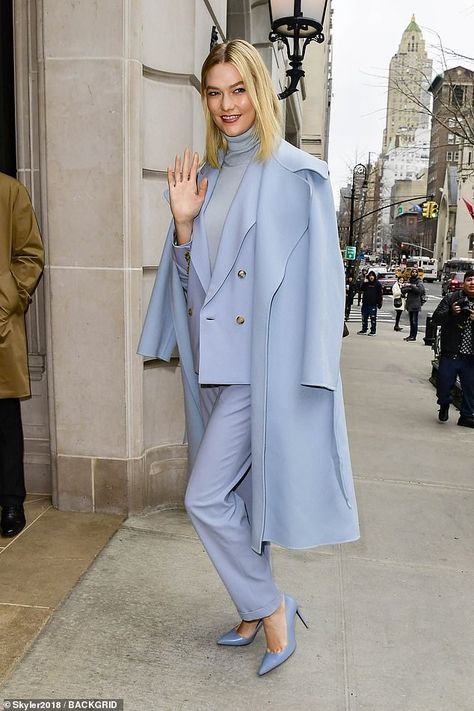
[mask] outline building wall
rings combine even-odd
[[[464,122],[466,117],[471,126],[468,130],[472,137],[472,108],[474,99],[474,72],[461,66],[450,69],[436,77],[430,88],[433,95],[433,117],[430,147],[430,155],[428,179],[428,194],[433,196],[435,201],[439,204],[447,167],[451,165],[460,167],[463,148],[461,139],[453,131],[459,131],[459,121]],[[464,87],[466,94],[466,102],[464,106],[458,107],[452,100],[452,89],[457,85]],[[427,231],[427,246],[432,249],[435,243],[437,234],[437,220],[432,220]]]
[[[328,2],[323,29],[325,40],[322,44],[310,43],[306,51],[304,67],[306,74],[304,82],[305,92],[305,100],[303,104],[303,114],[301,144],[302,148],[316,157],[324,160],[328,159],[328,148],[330,113],[332,93],[331,77],[332,55],[332,37],[331,33],[332,19],[331,2]]]

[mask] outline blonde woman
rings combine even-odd
[[[241,622],[217,640],[222,646],[248,646],[263,626],[267,648],[257,673],[264,674],[283,663],[296,649],[294,622],[300,606],[290,595],[281,592],[273,579],[270,561],[270,542],[290,548],[304,548],[355,540],[359,534],[338,367],[344,318],[344,276],[326,164],[282,141],[280,130],[280,107],[267,71],[256,49],[242,39],[215,46],[202,66],[201,89],[206,125],[206,153],[200,170],[198,155],[186,149],[168,170],[169,196],[172,219],[139,347],[140,353],[168,360],[178,344],[184,384],[190,476],[184,503],[192,522],[237,609]]]
[[[405,307],[405,298],[402,294],[401,288],[404,283],[403,277],[398,277],[396,282],[392,285],[392,292],[393,304],[396,314],[394,329],[396,331],[402,331],[403,329],[399,324],[403,312]]]

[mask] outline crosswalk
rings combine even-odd
[[[377,311],[377,323],[382,323],[395,324],[395,310],[393,307],[391,296],[384,296],[383,308]],[[442,297],[431,295],[427,295],[427,301],[423,307],[419,317],[419,330],[424,332],[426,316],[434,311]],[[361,324],[361,308],[357,304],[357,298],[352,306],[348,323],[354,323]],[[404,310],[401,321],[402,325],[408,324],[408,313]]]

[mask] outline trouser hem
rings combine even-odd
[[[244,612],[239,610],[239,614],[242,620],[247,621],[252,621],[257,619],[261,619],[270,615],[277,610],[283,600],[283,596],[280,592],[271,602],[264,606],[248,612]]]

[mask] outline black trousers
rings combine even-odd
[[[19,505],[23,503],[26,495],[24,480],[24,469],[23,465],[24,445],[20,403],[18,398],[0,398],[0,506]]]

